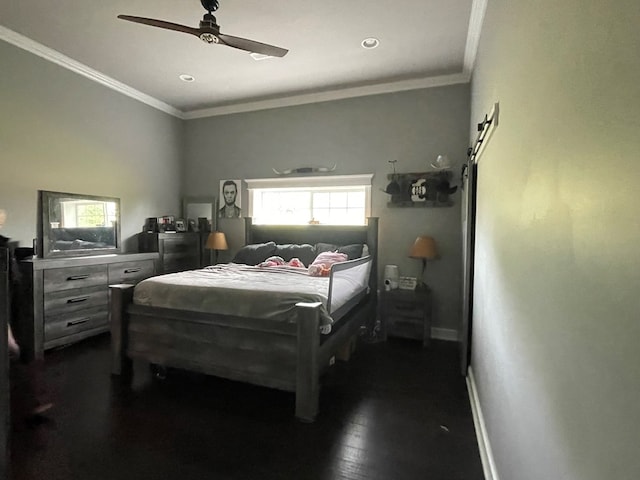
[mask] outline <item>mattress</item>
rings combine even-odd
[[[329,286],[329,278],[309,276],[306,268],[297,268],[284,266],[274,267],[259,267],[231,263],[212,266],[197,270],[192,270],[148,278],[138,284],[134,291],[134,303],[139,305],[256,318],[273,319],[292,323],[296,321],[295,304],[299,302],[321,302],[320,321],[322,333],[329,333],[334,320],[327,309]],[[347,285],[341,284],[340,289],[333,289],[330,310],[335,311],[357,293],[356,284],[352,289]]]

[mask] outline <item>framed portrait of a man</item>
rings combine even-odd
[[[242,218],[241,201],[241,180],[222,180],[220,183],[220,188],[218,218]]]

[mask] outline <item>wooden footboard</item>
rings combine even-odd
[[[133,287],[129,285],[111,285],[112,374],[129,379],[132,373],[132,359],[137,358],[159,365],[184,369],[283,390],[295,392],[296,398],[295,416],[301,420],[309,422],[314,420],[318,412],[321,373],[329,365],[331,358],[355,334],[371,313],[369,303],[364,301],[334,334],[322,339],[319,332],[321,303],[297,303],[298,318],[296,324],[285,324],[276,321],[139,306],[132,303]]]

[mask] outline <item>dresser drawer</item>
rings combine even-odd
[[[102,285],[107,286],[107,265],[90,265],[86,266],[46,269],[44,272],[44,293],[50,292],[80,288]]]
[[[106,310],[108,307],[108,291],[105,285],[101,285],[96,287],[90,287],[86,288],[45,293],[44,302],[45,322],[48,322],[50,317],[62,314],[66,314],[93,307],[101,307]]]
[[[199,238],[196,236],[186,236],[180,235],[180,236],[164,238],[162,241],[163,243],[163,250],[164,254],[197,254],[199,246]]]
[[[135,284],[144,279],[153,276],[154,272],[154,264],[153,260],[143,260],[145,261],[133,262],[125,262],[110,264],[108,271],[109,284]]]
[[[163,257],[163,273],[169,273],[199,268],[199,257],[195,256],[192,254],[168,254]]]
[[[44,339],[45,343],[64,337],[86,331],[108,326],[109,321],[109,317],[107,309],[103,307],[98,307],[76,312],[71,315],[66,314],[49,317],[45,323],[44,328]]]

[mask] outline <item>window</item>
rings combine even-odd
[[[363,225],[370,214],[370,195],[372,175],[349,175],[351,176],[306,177],[246,180],[249,187],[249,215],[253,217],[253,224],[285,224],[290,225],[315,223],[341,225]]]
[[[116,204],[112,202],[107,203],[101,202],[72,201],[61,202],[63,222],[64,227],[86,227],[105,226],[113,224],[116,220]]]

